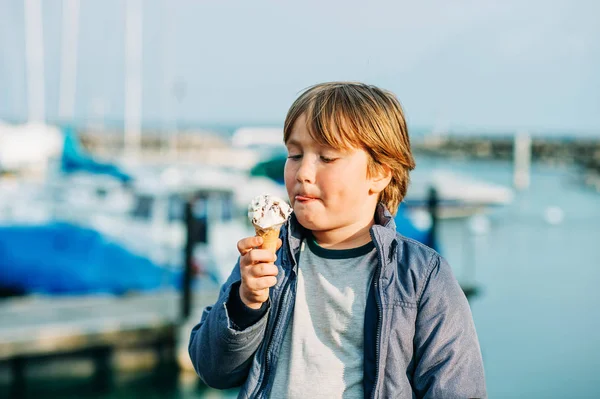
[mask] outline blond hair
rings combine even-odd
[[[371,177],[383,172],[388,168],[391,172],[391,181],[380,194],[379,200],[395,215],[399,205],[406,194],[409,182],[409,172],[414,169],[415,164],[411,151],[406,123],[401,105],[394,94],[371,85],[351,82],[329,82],[312,86],[305,90],[290,107],[284,123],[284,141],[287,142],[297,119],[304,114],[306,119],[307,128],[312,138],[320,144],[343,150],[358,148],[365,150],[370,158],[367,170],[367,176]]]

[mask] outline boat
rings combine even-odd
[[[158,269],[181,273],[187,236],[183,211],[186,203],[193,203],[195,226],[194,263],[199,278],[206,277],[205,282],[221,284],[238,258],[234,250],[239,237],[255,234],[246,217],[247,205],[254,196],[266,192],[285,197],[285,189],[265,177],[252,177],[240,171],[197,164],[135,164],[127,167],[97,160],[85,151],[77,141],[73,131],[65,128],[63,152],[44,161],[54,167],[47,170],[43,178],[20,175],[18,170],[11,176],[0,179],[0,233],[7,237],[14,234],[29,242],[40,240],[41,245],[47,240],[52,240],[52,234],[73,235],[73,239],[90,247],[65,247],[63,252],[45,251],[49,258],[39,257],[35,263],[25,251],[21,263],[14,257],[4,264],[8,270],[19,269],[23,271],[46,264],[54,267],[57,274],[67,276],[77,269],[68,260],[81,260],[81,252],[92,251],[102,259],[100,247],[106,250],[106,259],[114,250],[122,254],[120,264],[111,264],[126,273],[129,269],[129,265],[143,258],[149,274]],[[39,281],[23,279],[20,286],[12,286],[13,291],[45,290],[49,292],[59,292],[52,288],[53,280],[48,280],[46,289]],[[101,270],[109,270],[102,262],[92,262],[87,266]],[[73,291],[81,292],[81,286],[72,285]],[[26,250],[26,245],[14,245],[20,250]],[[98,290],[106,290],[99,281]],[[94,237],[80,240],[79,236]],[[10,280],[0,281],[0,286]]]

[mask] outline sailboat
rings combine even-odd
[[[177,173],[164,167],[149,168],[135,163],[130,169],[96,159],[85,152],[72,129],[51,127],[45,124],[44,83],[41,1],[29,0],[25,2],[29,101],[29,123],[22,126],[1,126],[0,135],[3,150],[10,150],[10,156],[2,156],[1,170],[10,171],[15,177],[0,179],[0,288],[3,292],[80,294],[100,292],[122,293],[132,290],[150,290],[177,286],[180,280],[185,234],[185,227],[182,216],[183,204],[194,196],[196,208],[195,215],[204,227],[199,240],[198,257],[203,258],[204,270],[212,280],[221,280],[217,269],[210,267],[214,260],[208,243],[217,238],[229,243],[232,236],[221,231],[236,227],[232,222],[234,189],[230,186],[217,187],[211,181],[207,186],[198,175]],[[64,122],[73,119],[75,87],[76,40],[64,32],[69,32],[76,37],[79,0],[65,0],[63,10],[63,60],[61,67],[60,113]],[[139,146],[140,88],[135,84],[128,84],[128,96],[126,132],[127,156],[135,161]],[[141,1],[129,1],[127,11],[132,44],[141,46],[141,10]],[[45,165],[44,173],[32,176],[25,171],[33,164]],[[136,74],[136,61],[128,66],[128,78]],[[235,179],[221,177],[223,182],[235,183]]]

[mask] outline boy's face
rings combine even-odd
[[[286,162],[284,175],[286,187],[292,207],[299,222],[306,228],[313,231],[325,232],[337,230],[352,233],[372,222],[378,197],[379,190],[372,190],[377,186],[375,179],[367,177],[368,154],[363,149],[341,150],[322,146],[313,139],[306,127],[305,115],[297,119],[287,142],[288,158]]]

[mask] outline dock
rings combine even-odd
[[[94,384],[101,388],[111,387],[112,377],[112,355],[118,349],[147,348],[155,349],[158,355],[159,366],[178,363],[180,368],[188,368],[186,364],[187,344],[190,328],[199,320],[203,308],[216,300],[218,293],[216,289],[200,292],[194,291],[192,295],[192,311],[186,320],[182,315],[182,292],[171,291],[134,294],[126,296],[45,297],[31,296],[0,300],[0,363],[4,362],[10,365],[12,377],[11,391],[13,397],[20,397],[27,388],[26,368],[29,360],[34,360],[74,356],[88,356],[93,359],[95,367]]]

